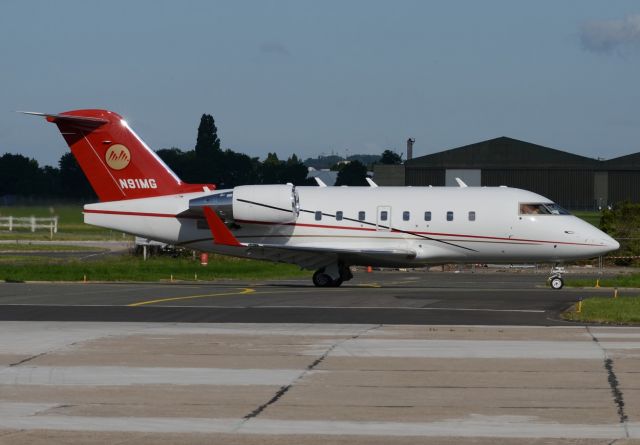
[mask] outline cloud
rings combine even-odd
[[[289,51],[286,46],[280,43],[276,42],[264,42],[260,47],[260,51],[264,53],[277,55],[280,56],[285,56],[287,57],[291,55]]]
[[[622,19],[616,20],[608,20],[596,21],[585,23],[581,26],[580,35],[581,41],[583,46],[586,50],[598,53],[610,53],[632,47],[640,47],[640,13],[633,15],[629,15]]]

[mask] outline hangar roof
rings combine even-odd
[[[636,170],[640,169],[640,152],[631,154],[611,159],[603,162],[604,167],[609,170]]]
[[[551,169],[555,168],[568,169],[598,169],[601,165],[600,161],[590,158],[503,136],[498,138],[415,158],[405,162],[406,167],[439,168],[498,168],[502,169],[524,168],[528,169],[535,168]],[[640,154],[638,160],[640,164]]]

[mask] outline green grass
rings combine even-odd
[[[100,251],[107,250],[97,247],[80,246],[70,245],[55,245],[33,244],[22,242],[18,243],[0,243],[0,253],[9,252],[50,252],[73,251]]]
[[[29,216],[44,217],[59,216],[60,221],[63,221],[68,224],[83,224],[82,205],[70,205],[66,204],[62,205],[56,205],[54,204],[50,206],[0,206],[0,216],[31,217]]]
[[[298,267],[292,265],[250,260],[238,259],[210,254],[208,266],[204,266],[190,258],[175,258],[163,256],[150,258],[146,262],[139,257],[126,255],[91,261],[38,259],[33,257],[22,257],[18,256],[8,257],[9,262],[4,262],[4,255],[0,261],[0,280],[14,281],[83,281],[85,274],[88,281],[157,281],[174,279],[193,281],[198,280],[211,281],[221,279],[258,279],[308,277],[309,271],[300,271]]]
[[[48,257],[44,253],[57,250],[95,251],[100,249],[90,247],[30,245],[22,241],[37,240],[48,240],[50,236],[49,230],[41,230],[31,233],[28,228],[12,232],[5,231],[0,234],[0,239],[19,239],[21,243],[0,244],[0,252],[8,252],[0,254],[0,280],[15,281],[82,281],[86,275],[88,281],[151,281],[170,280],[173,275],[173,280],[197,280],[237,279],[259,279],[301,277],[308,277],[309,273],[291,265],[210,255],[209,266],[201,266],[199,262],[187,257],[174,258],[166,256],[153,257],[146,261],[132,255],[112,256],[86,261],[75,259]],[[82,205],[54,205],[50,206],[0,206],[0,216],[30,217],[49,217],[56,214],[59,218],[58,234],[54,234],[53,240],[131,240],[129,235],[83,224]],[[43,255],[24,255],[42,250]]]
[[[58,240],[123,240],[123,233],[89,225],[83,222],[82,205],[73,205],[65,204],[63,205],[39,206],[0,206],[0,216],[28,217],[32,216],[39,217],[46,217],[59,216],[58,233],[53,235],[53,239]],[[5,229],[0,234],[0,239],[46,240],[50,239],[50,231],[47,229],[40,229],[33,233],[27,228],[20,228],[10,232]],[[124,235],[125,240],[131,239],[129,235]]]
[[[582,302],[581,308],[581,312],[577,313],[577,305],[571,310],[564,313],[563,316],[566,320],[599,323],[624,324],[640,323],[640,297],[622,297],[614,298],[595,297],[586,299]]]
[[[601,287],[640,288],[640,274],[625,274],[623,275],[619,275],[615,277],[605,278],[599,279],[599,284]],[[594,287],[598,278],[575,278],[575,279],[566,279],[566,285],[573,287]]]

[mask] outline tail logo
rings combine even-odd
[[[130,152],[126,146],[119,144],[113,144],[107,151],[105,155],[105,160],[107,164],[111,169],[116,170],[121,170],[125,168],[129,165],[131,158]]]

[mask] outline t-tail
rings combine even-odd
[[[98,197],[102,201],[114,201],[210,190],[216,188],[211,184],[188,184],[181,181],[173,171],[144,142],[128,125],[126,121],[118,114],[110,111],[89,109],[69,111],[58,114],[23,112],[27,114],[43,116],[49,121],[56,124]]]

